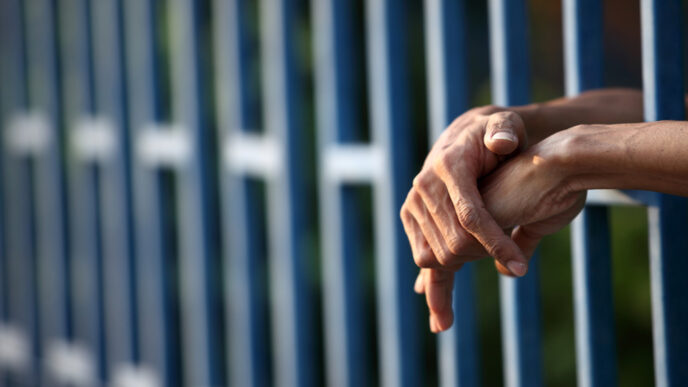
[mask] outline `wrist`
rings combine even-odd
[[[560,172],[570,192],[578,192],[590,189],[615,188],[623,171],[615,169],[618,164],[620,156],[624,151],[617,141],[609,141],[613,136],[614,127],[607,125],[578,125],[556,133],[544,140],[541,145],[545,156],[550,159]]]

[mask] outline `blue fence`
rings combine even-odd
[[[365,385],[376,378],[384,386],[426,385],[424,323],[416,320],[419,299],[411,292],[415,269],[398,214],[413,175],[406,32],[410,17],[404,1],[364,0],[362,32],[355,23],[356,1],[312,0],[310,10],[317,133],[308,132],[303,113],[307,96],[295,59],[300,47],[297,9],[305,2],[293,0],[102,0],[1,0],[0,116],[2,124],[0,234],[0,385],[153,386]],[[685,199],[645,192],[594,191],[573,227],[575,329],[579,386],[607,386],[617,384],[608,212],[611,205],[647,206],[649,216],[655,384],[666,386],[688,385],[688,297],[680,268],[688,247]],[[467,17],[463,0],[425,0],[423,4],[430,140],[434,140],[449,122],[468,108]],[[684,119],[682,13],[680,0],[641,0],[645,119]],[[526,278],[500,278],[504,377],[506,386],[543,385],[537,257]],[[493,103],[506,106],[528,103],[530,98],[528,16],[526,0],[488,0]],[[454,301],[457,317],[454,328],[437,336],[437,379],[442,386],[480,385],[473,263],[456,274]],[[567,95],[602,86],[602,1],[563,0],[565,74]],[[370,333],[369,297],[362,279],[364,226],[362,185],[371,187],[376,334]],[[321,255],[314,254],[310,219],[319,212]],[[368,111],[369,141],[360,135],[361,109]],[[315,260],[319,262],[322,288],[312,281]],[[356,40],[365,40],[365,63],[361,66]],[[307,182],[314,167],[317,183]]]

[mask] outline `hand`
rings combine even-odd
[[[490,255],[500,261],[516,275],[524,275],[527,269],[527,261],[518,248],[496,223],[485,207],[478,190],[478,179],[492,171],[502,158],[525,146],[526,141],[524,125],[518,114],[497,107],[490,106],[471,110],[457,118],[440,137],[431,150],[421,170],[414,180],[413,185],[401,210],[401,217],[412,248],[415,262],[419,267],[455,269],[463,263]]]
[[[514,228],[511,237],[527,257],[532,255],[539,242],[544,236],[555,233],[572,221],[584,206],[586,191],[575,190],[571,186],[569,177],[573,175],[572,171],[562,163],[559,149],[565,149],[569,133],[563,132],[552,136],[504,164],[493,173],[481,181],[480,190],[488,210],[503,229]],[[426,293],[426,300],[431,311],[430,326],[433,333],[450,328],[453,319],[451,305],[454,273],[423,269],[416,280],[414,288],[417,293]]]
[[[497,224],[486,210],[477,188],[478,179],[492,171],[503,158],[526,145],[524,123],[519,115],[501,108],[489,106],[472,110],[457,118],[440,137],[430,152],[421,171],[414,180],[414,184],[401,211],[402,220],[411,245],[415,262],[421,267],[443,269],[428,271],[429,286],[426,294],[431,312],[431,325],[439,330],[448,328],[452,324],[451,301],[451,289],[453,285],[453,272],[459,269],[464,262],[492,255],[504,264],[497,265],[501,272],[511,275],[524,275],[527,269],[526,260],[518,248]],[[419,283],[424,283],[419,275]]]

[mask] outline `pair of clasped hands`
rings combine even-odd
[[[425,294],[430,313],[429,326],[434,333],[448,329],[453,324],[452,299],[454,274],[464,263],[492,256],[498,271],[504,275],[520,277],[527,273],[529,259],[542,238],[559,230],[572,221],[584,206],[587,188],[649,189],[678,194],[686,194],[688,179],[688,157],[684,156],[688,143],[684,138],[688,128],[685,122],[673,121],[642,123],[643,102],[641,92],[627,89],[599,89],[571,98],[563,98],[544,103],[510,108],[487,106],[473,109],[458,117],[443,133],[431,149],[401,209],[401,219],[410,242],[414,261],[421,268],[414,286],[416,293]]]

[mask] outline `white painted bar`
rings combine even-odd
[[[322,167],[324,171],[323,178],[327,179],[334,182],[347,183],[369,183],[375,181],[388,173],[387,163],[384,150],[378,145],[362,145],[331,145],[325,148],[323,154]]]
[[[184,128],[176,125],[157,125],[153,124],[147,126],[141,130],[137,137],[135,148],[136,154],[142,163],[150,167],[168,166],[173,167],[180,167],[187,163],[191,154],[190,136]]]
[[[246,133],[237,130],[232,132],[225,140],[223,150],[223,155],[224,161],[229,170],[237,174],[243,174],[258,177],[274,177],[283,171],[284,166],[282,162],[284,152],[280,143],[277,139],[269,135],[262,135]]]
[[[111,121],[104,117],[81,117],[75,124],[70,134],[70,143],[78,159],[85,162],[89,161],[104,162],[111,159],[117,149],[118,144],[115,134],[115,130]]]
[[[14,115],[10,120],[4,134],[5,147],[11,152],[18,156],[36,156],[45,152],[53,138],[53,131],[47,118],[43,113],[36,111]]]

